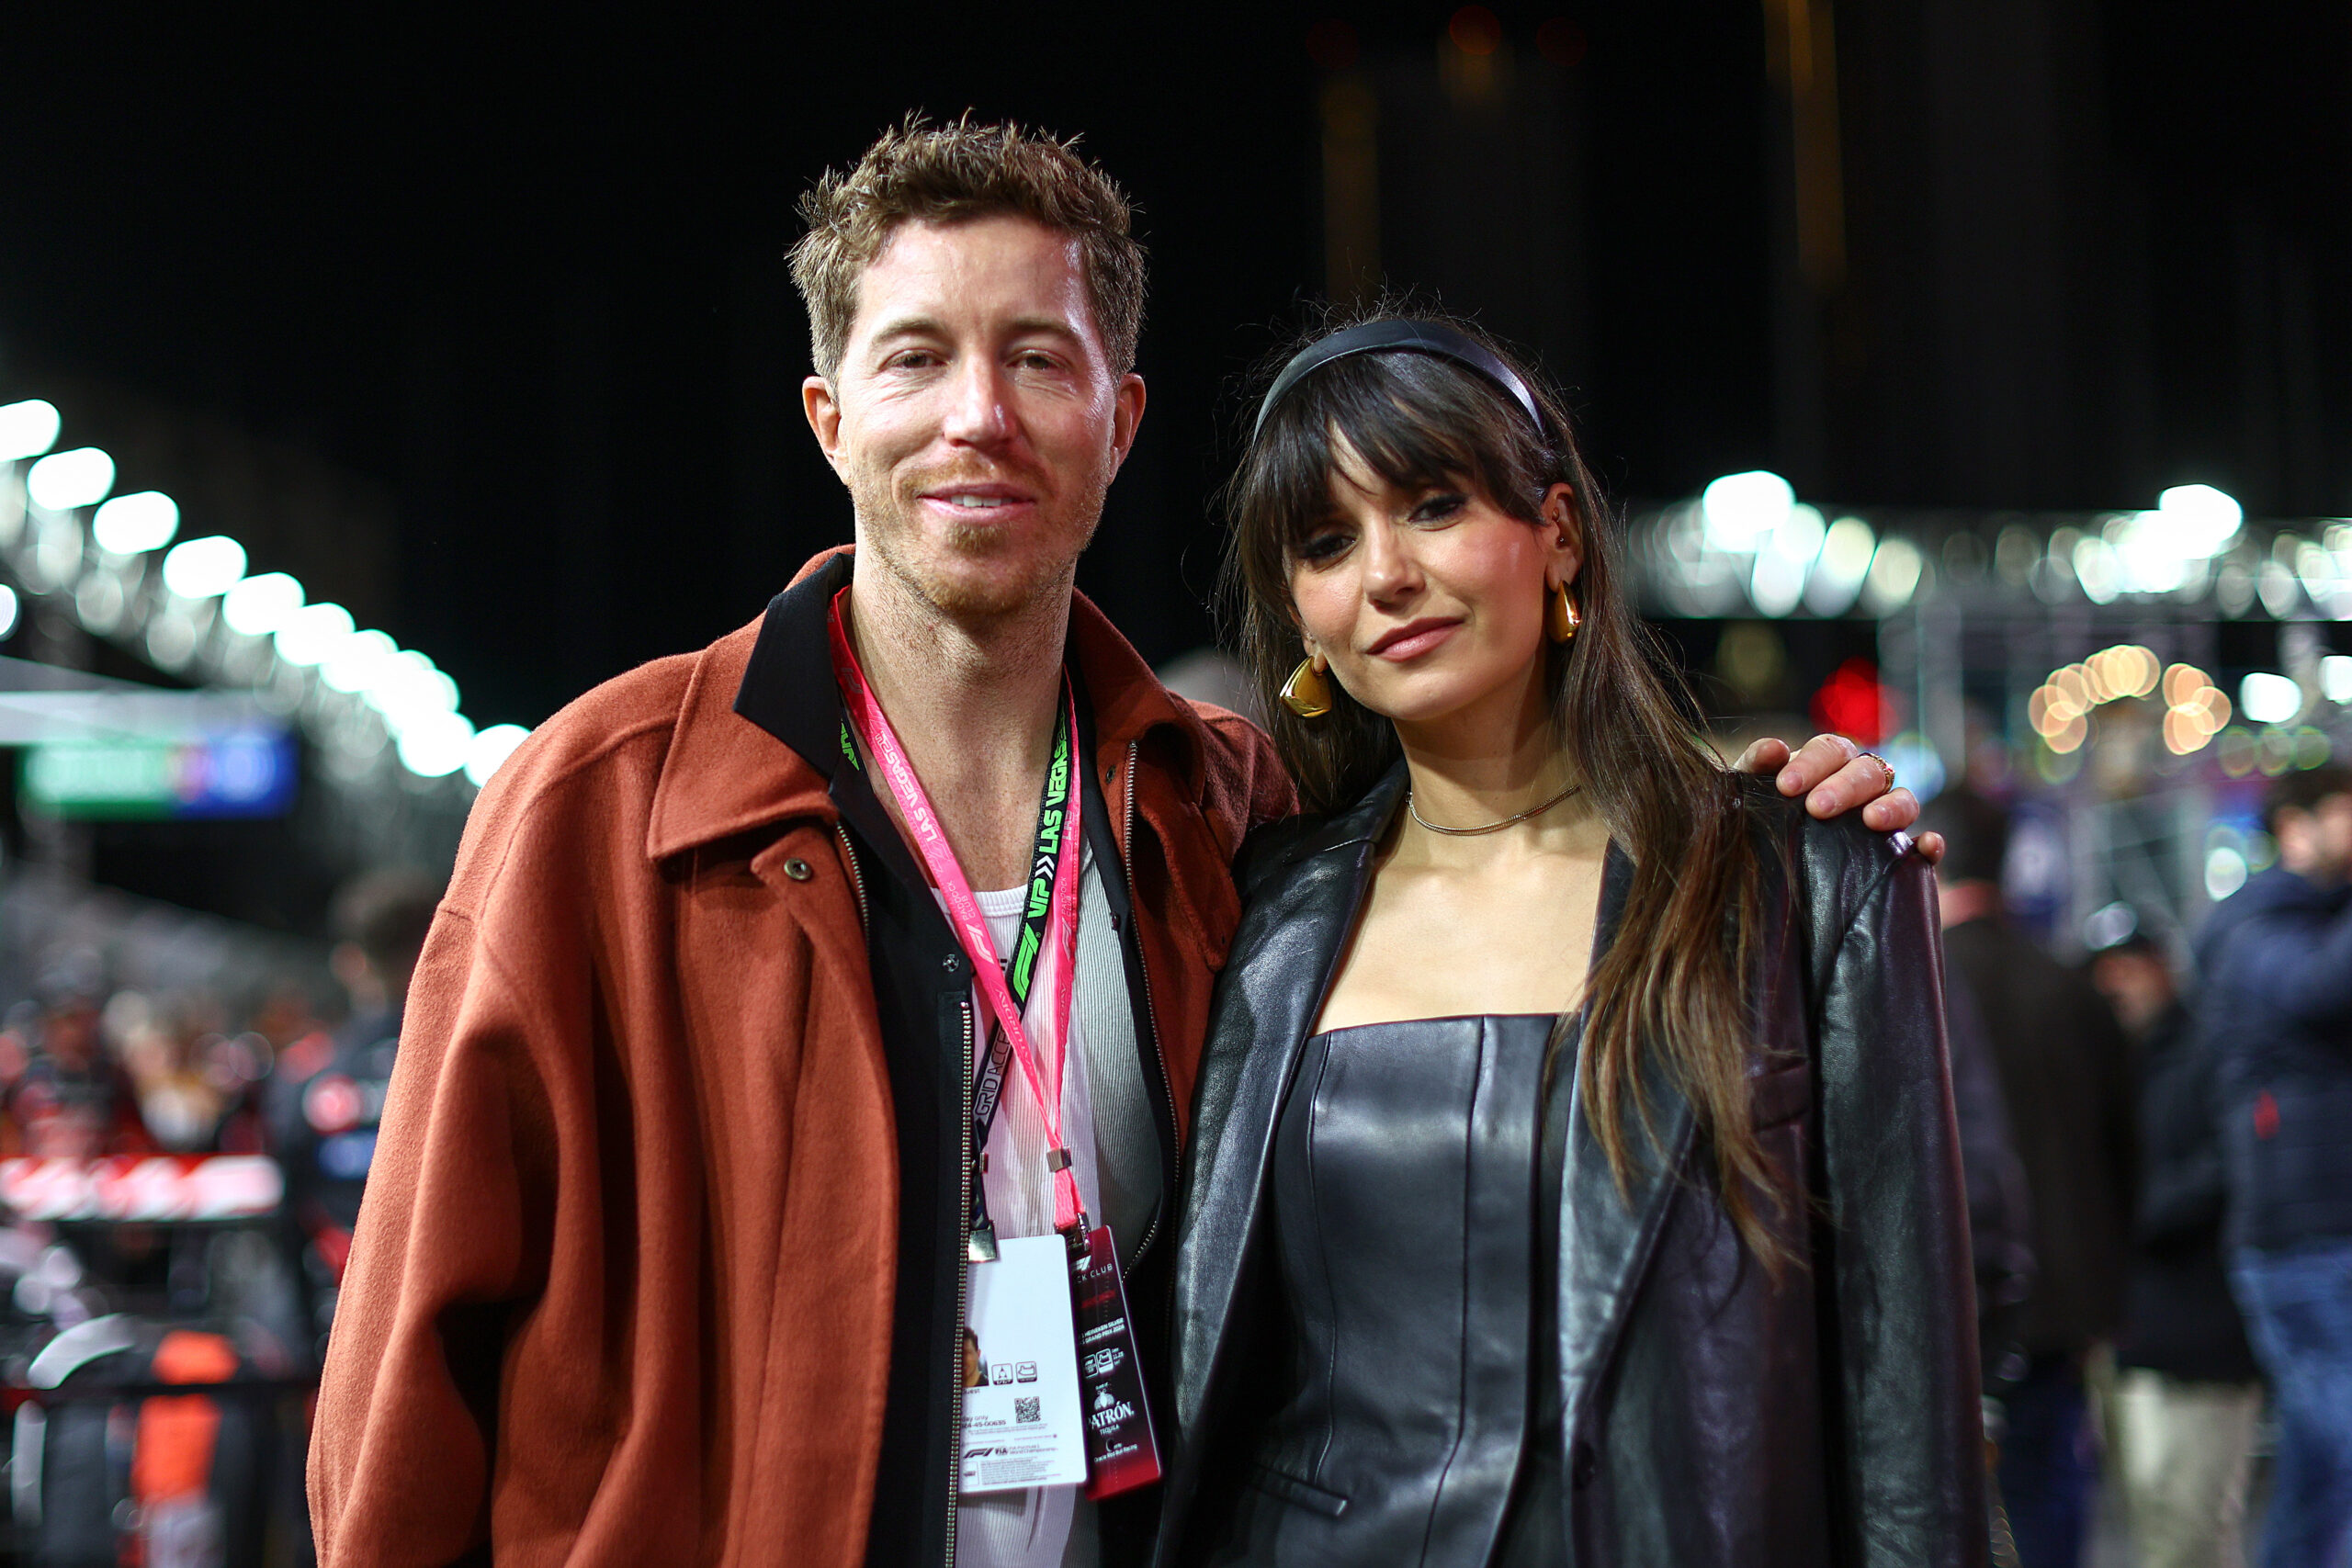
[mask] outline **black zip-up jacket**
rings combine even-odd
[[[950,1380],[961,1328],[972,972],[921,870],[862,770],[850,761],[826,629],[831,597],[849,578],[849,560],[840,557],[775,599],[735,705],[825,773],[855,846],[870,900],[865,942],[890,1081],[897,1141],[900,1258],[928,1261],[897,1270],[890,1369],[866,1562],[877,1568],[952,1561],[954,1493],[947,1483],[957,1462],[956,1391]],[[1174,1190],[1174,1120],[1163,1069],[1148,1056],[1154,1033],[1143,1008],[1142,957],[1129,908],[1126,876],[1094,769],[1080,767],[1085,828],[1121,939],[1142,1072],[1159,1135],[1165,1192]],[[1151,1373],[1162,1366],[1170,1249],[1163,1235],[1148,1235],[1125,1278],[1141,1364]],[[1105,1504],[1099,1517],[1105,1561],[1134,1561],[1147,1549],[1157,1491],[1147,1487]],[[1081,749],[1092,750],[1092,708],[1080,701]],[[1158,1410],[1167,1406],[1157,1382],[1148,1390]]]
[[[1753,978],[1755,1113],[1759,1138],[1801,1200],[1761,1215],[1797,1261],[1777,1283],[1729,1227],[1689,1101],[1653,1067],[1645,1083],[1656,1138],[1634,1138],[1638,1166],[1622,1192],[1579,1110],[1568,1130],[1555,1319],[1567,1483],[1564,1530],[1575,1568],[1962,1568],[1987,1561],[1986,1506],[1967,1212],[1947,1065],[1933,878],[1905,839],[1806,818],[1769,789],[1743,783],[1767,865],[1763,953]],[[1244,916],[1211,1018],[1179,1234],[1172,1371],[1182,1447],[1168,1483],[1159,1561],[1172,1566],[1213,1561],[1250,1470],[1250,1440],[1290,1371],[1270,1244],[1270,1153],[1286,1089],[1368,888],[1374,848],[1402,801],[1401,769],[1351,811],[1261,831],[1243,856]],[[1334,1442],[1352,1466],[1293,1479],[1335,1524],[1429,1488],[1393,1485],[1371,1442]],[[1461,1325],[1432,1323],[1428,1354],[1444,1356]]]
[[[2117,1344],[2117,1362],[2190,1381],[2252,1382],[2260,1376],[2229,1288],[2221,1248],[2227,1192],[2222,1149],[2217,1059],[2187,1006],[2176,1001],[2160,1016],[2140,1045],[2142,1178],[2123,1332]]]

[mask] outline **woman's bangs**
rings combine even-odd
[[[1342,445],[1356,453],[1379,479],[1400,491],[1419,491],[1459,481],[1487,467],[1444,427],[1453,423],[1474,430],[1479,412],[1437,377],[1412,374],[1416,356],[1397,355],[1334,364],[1297,389],[1274,414],[1259,474],[1263,494],[1281,516],[1283,548],[1293,554],[1332,512],[1330,483]]]

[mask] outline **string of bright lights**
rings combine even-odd
[[[1992,558],[2004,574],[2052,604],[2075,597],[2101,606],[2124,599],[2214,600],[2226,616],[2247,615],[2257,603],[2275,619],[2305,615],[2352,621],[2352,520],[2320,520],[2308,534],[2277,528],[2265,548],[2250,536],[2240,503],[2212,485],[2188,484],[2165,490],[2154,508],[2047,522],[2046,531],[2014,520],[1985,539],[1959,536],[1949,546]],[[1856,515],[1831,516],[1797,498],[1787,479],[1767,470],[1722,475],[1690,501],[1664,509],[1641,534],[1646,581],[1662,608],[1685,615],[1840,616],[1856,612],[1882,618],[1904,608],[1935,582],[1928,558],[1917,544]]]
[[[458,688],[428,657],[376,630],[359,628],[347,610],[334,602],[310,603],[303,584],[282,571],[250,575],[244,547],[225,534],[178,540],[180,512],[170,496],[152,491],[113,495],[117,467],[109,454],[93,446],[54,451],[63,423],[54,405],[35,398],[0,406],[0,547],[28,590],[68,596],[83,626],[95,635],[137,646],[162,669],[183,671],[209,645],[221,683],[252,686],[289,713],[299,707],[341,754],[363,761],[388,742],[407,772],[428,780],[460,773],[476,786],[484,784],[529,731],[506,723],[478,730],[461,711]],[[0,637],[13,631],[22,609],[15,590],[0,584]],[[300,701],[311,684],[349,700],[317,716]]]

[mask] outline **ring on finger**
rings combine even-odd
[[[1896,774],[1893,765],[1876,752],[1861,751],[1857,754],[1857,761],[1866,759],[1877,764],[1884,775],[1884,792],[1891,792],[1896,785]]]

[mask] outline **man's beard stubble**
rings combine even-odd
[[[1050,596],[1067,591],[1077,563],[1099,525],[1110,479],[1087,483],[1083,492],[1069,499],[1091,513],[1069,553],[1036,562],[1035,571],[1011,579],[989,572],[968,573],[952,570],[956,563],[1001,560],[1020,545],[1002,529],[985,525],[952,525],[943,532],[932,530],[918,515],[919,501],[898,492],[888,479],[859,475],[850,484],[859,541],[915,597],[944,617],[964,625],[1013,618]],[[1040,531],[1048,538],[1064,533],[1057,524]],[[927,488],[940,481],[927,476],[922,482]]]

